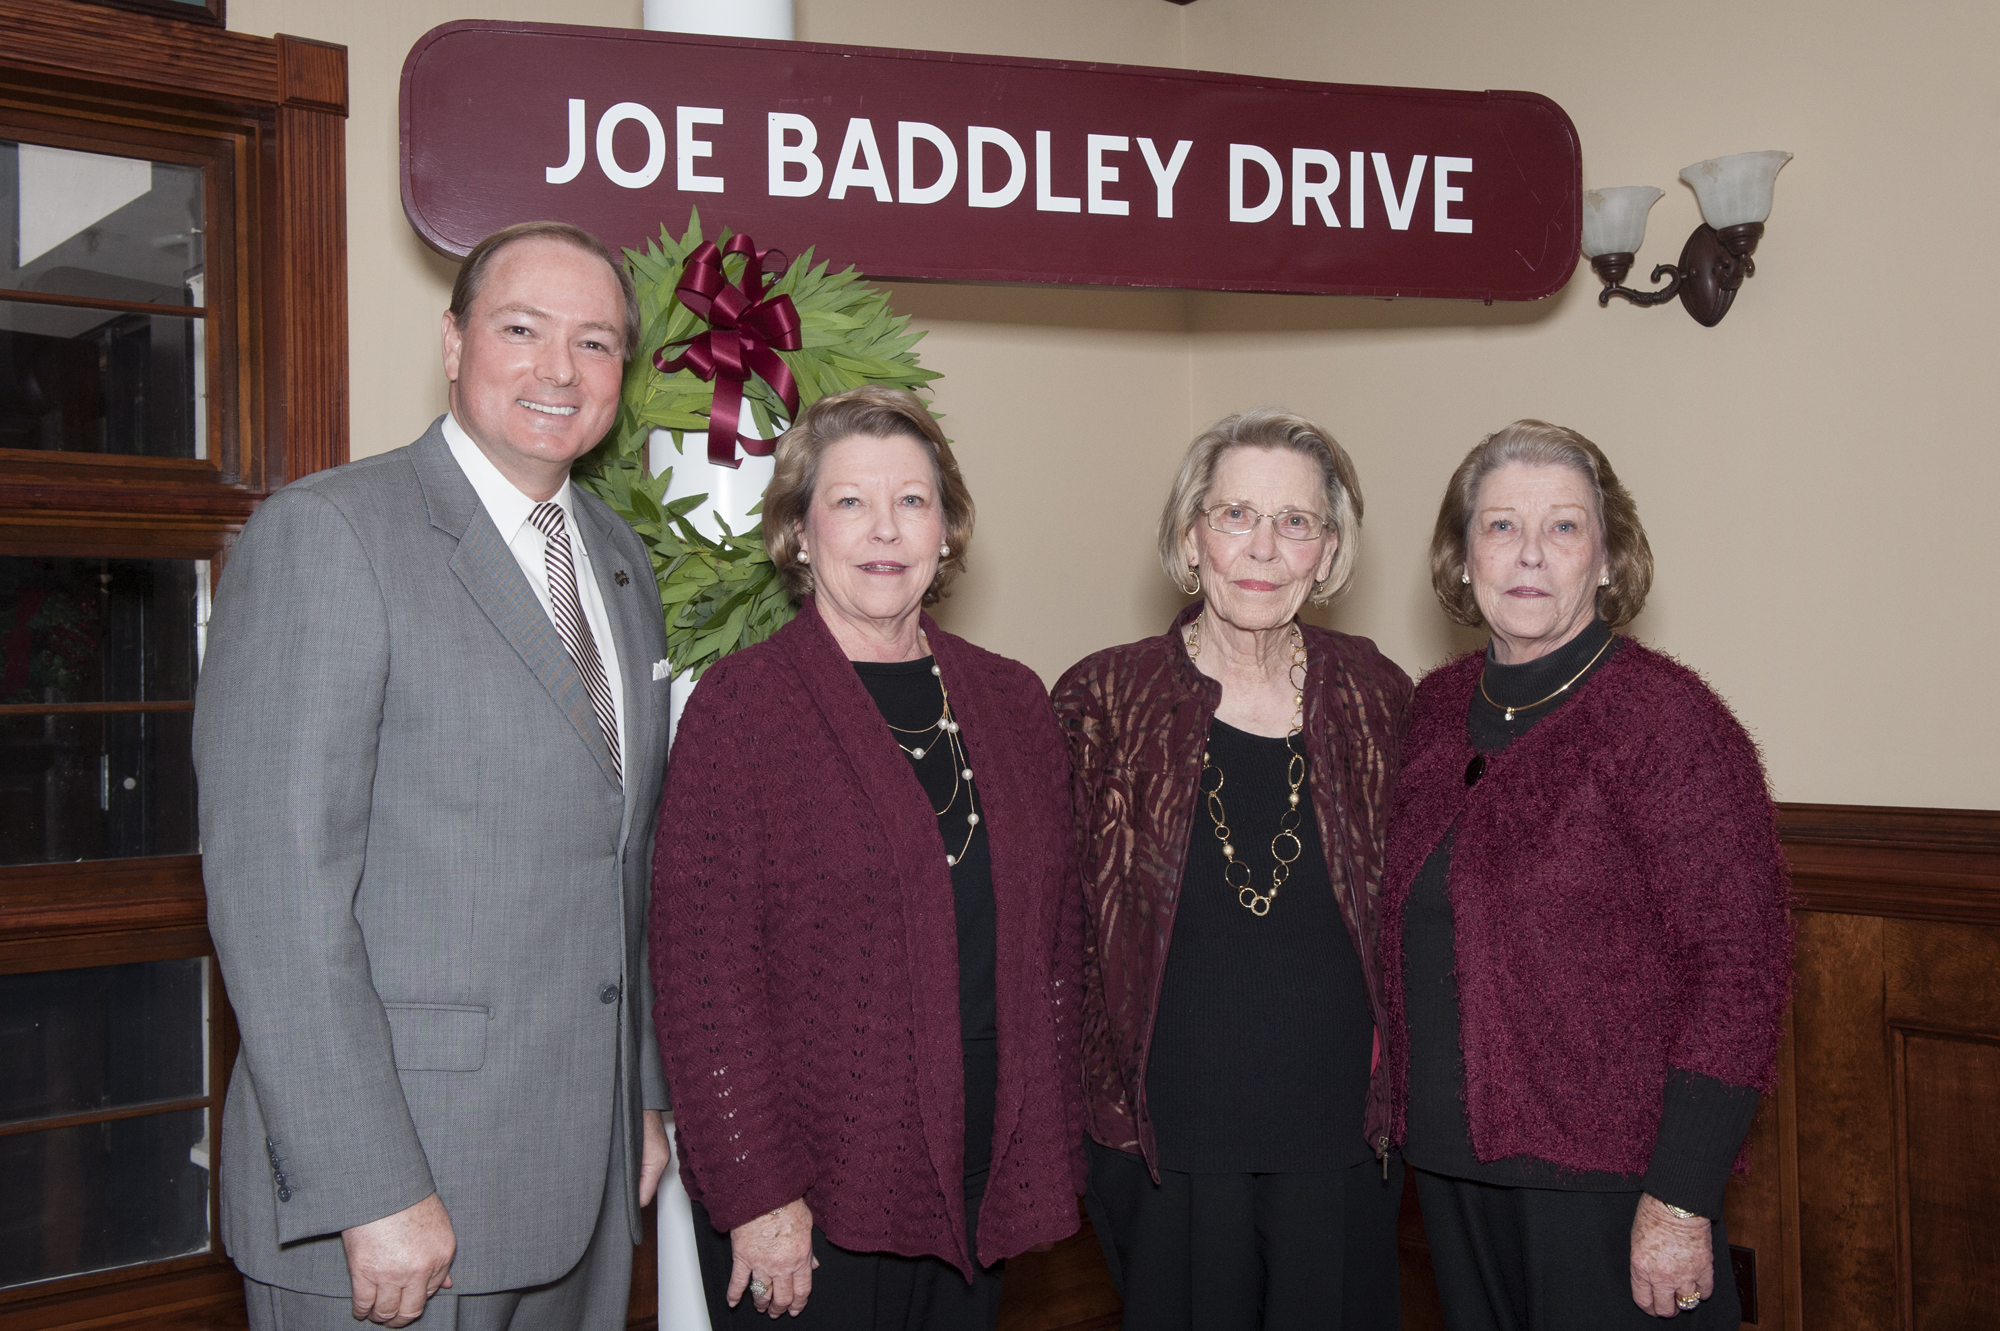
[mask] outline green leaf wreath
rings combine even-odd
[[[674,672],[700,672],[724,655],[763,640],[792,618],[797,609],[764,548],[760,523],[715,541],[697,529],[689,517],[708,501],[705,493],[667,502],[672,467],[650,476],[646,469],[648,436],[656,429],[669,430],[677,451],[683,451],[684,432],[705,430],[715,386],[685,368],[667,375],[653,366],[653,351],[697,335],[709,326],[675,296],[687,256],[704,241],[697,210],[685,235],[676,240],[665,227],[644,253],[624,252],[640,301],[642,339],[625,373],[616,427],[578,472],[578,480],[630,523],[649,548],[665,614],[668,656]],[[912,348],[924,334],[907,332],[908,317],[891,313],[884,293],[862,282],[856,268],[830,274],[808,248],[767,290],[790,297],[802,324],[802,349],[779,353],[796,379],[801,410],[820,397],[870,383],[914,389],[939,376],[920,367]],[[783,402],[762,378],[753,375],[744,388],[744,403],[760,434],[770,438],[790,422]],[[748,256],[734,255],[724,260],[731,281],[739,279]],[[716,241],[725,243],[732,233],[726,227]]]

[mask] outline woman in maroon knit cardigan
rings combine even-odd
[[[1384,829],[1411,683],[1371,642],[1300,623],[1305,600],[1329,601],[1348,583],[1358,547],[1362,497],[1347,453],[1312,421],[1268,408],[1219,421],[1191,444],[1159,525],[1160,560],[1183,591],[1203,594],[1161,635],[1093,654],[1063,675],[1054,697],[1073,754],[1089,924],[1084,1054],[1091,1218],[1125,1303],[1125,1326],[1151,1331],[1390,1331],[1400,1325],[1395,1229],[1403,1166],[1387,1150],[1388,1093],[1373,1066],[1380,993],[1373,960]]]
[[[659,824],[650,938],[659,1032],[714,1326],[747,1326],[790,1311],[810,1326],[990,1331],[997,1313],[1003,1259],[1073,1233],[1082,1178],[1078,1034],[1082,929],[1064,749],[1043,686],[1029,669],[942,631],[921,609],[963,564],[974,511],[949,447],[925,407],[908,392],[869,387],[815,402],[779,443],[762,521],[774,564],[803,598],[798,616],[769,639],[712,665],[690,697],[672,750]]]
[[[1414,1171],[1447,1323],[1455,1331],[1595,1331],[1668,1317],[1732,1331],[1741,1321],[1720,1206],[1761,1092],[1770,1088],[1789,978],[1788,880],[1758,752],[1724,703],[1691,670],[1612,631],[1638,614],[1651,584],[1652,556],[1632,500],[1597,446],[1568,429],[1522,420],[1481,441],[1448,484],[1432,543],[1433,586],[1454,621],[1490,628],[1491,646],[1427,675],[1417,690],[1388,840],[1381,951],[1396,1135]]]

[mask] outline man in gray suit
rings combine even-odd
[[[215,600],[194,723],[210,925],[243,1039],[222,1124],[222,1237],[244,1275],[252,1327],[404,1326],[431,1307],[424,1324],[470,1331],[623,1327],[640,1216],[669,1161],[645,942],[653,832],[668,737],[663,617],[646,548],[603,503],[569,484],[569,470],[611,427],[639,320],[630,280],[597,240],[565,224],[533,223],[499,232],[467,256],[442,331],[451,410],[410,446],[299,480],[266,501],[235,543]]]

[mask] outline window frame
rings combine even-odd
[[[210,402],[228,404],[201,424],[206,444],[203,459],[156,458],[122,454],[0,448],[0,477],[18,484],[32,477],[57,489],[64,502],[93,507],[88,493],[108,483],[180,492],[199,512],[209,507],[212,491],[254,487],[263,478],[252,429],[258,374],[251,341],[242,334],[256,325],[250,303],[256,284],[242,280],[238,230],[249,209],[238,168],[248,149],[246,126],[216,120],[169,129],[156,125],[133,126],[104,106],[82,103],[60,113],[49,111],[49,100],[31,109],[0,82],[0,139],[125,156],[203,167],[208,290],[203,305],[159,312],[200,318],[207,328],[204,368]],[[90,299],[0,289],[0,303],[23,301],[69,308],[111,305]],[[241,495],[230,495],[230,512],[241,506]]]
[[[208,458],[204,460],[0,449],[0,554],[208,560],[212,581],[256,504],[289,480],[348,460],[344,121],[347,107],[346,48],[292,37],[259,38],[196,22],[68,0],[0,0],[0,137],[205,166]],[[208,932],[198,855],[0,867],[0,974],[184,957],[208,957],[210,1142],[215,1142],[238,1039]],[[177,1325],[242,1325],[242,1280],[221,1249],[217,1186],[211,1171],[209,1252],[0,1291],[0,1329],[156,1323],[169,1306]]]

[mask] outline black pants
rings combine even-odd
[[[831,1244],[816,1225],[812,1232],[812,1250],[820,1265],[814,1272],[806,1309],[796,1318],[780,1318],[782,1326],[800,1331],[994,1331],[1002,1290],[1004,1262],[977,1272],[970,1285],[956,1268],[935,1257],[908,1258],[896,1254],[855,1252]],[[733,1262],[729,1234],[715,1230],[705,1209],[697,1201],[692,1208],[705,1294],[713,1331],[770,1331],[772,1319],[756,1312],[747,1291],[733,1310],[725,1302]],[[969,1229],[975,1229],[979,1194],[968,1194]]]
[[[1193,1174],[1162,1170],[1162,1182],[1154,1185],[1141,1157],[1092,1143],[1088,1144],[1090,1163],[1089,1211],[1114,1281],[1125,1303],[1123,1326],[1132,1331],[1394,1331],[1401,1326],[1396,1220],[1403,1184],[1403,1165],[1394,1159],[1386,1183],[1376,1161],[1325,1173]]]
[[[1415,1177],[1427,1236],[1449,1331],[1597,1331],[1620,1327],[1658,1331],[1666,1320],[1678,1331],[1736,1330],[1741,1314],[1722,1221],[1714,1221],[1715,1293],[1697,1310],[1661,1320],[1640,1309],[1630,1294],[1630,1234],[1639,1192],[1575,1192],[1503,1186],[1445,1177],[1419,1169]]]

